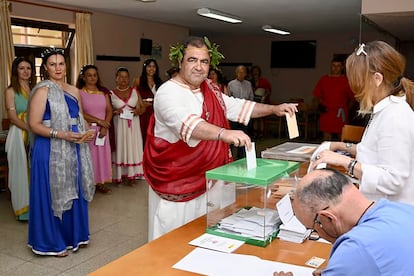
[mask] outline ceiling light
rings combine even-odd
[[[199,15],[215,19],[231,23],[242,23],[242,20],[238,18],[235,16],[218,11],[208,8],[200,8],[196,11]]]
[[[261,28],[265,31],[274,33],[282,35],[286,35],[290,34],[290,32],[277,29],[276,29],[269,25],[265,25]]]

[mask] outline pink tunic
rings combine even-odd
[[[108,182],[112,182],[111,157],[111,152],[109,140],[109,130],[105,137],[104,146],[99,146],[95,145],[96,137],[89,144],[92,159],[93,163],[94,173],[94,180],[96,184],[102,184]],[[106,112],[106,100],[104,92],[98,91],[91,91],[87,92],[82,89],[80,93],[81,96],[83,109],[84,113],[89,114],[98,118],[101,120],[105,120]],[[90,127],[96,129],[96,136],[99,132],[101,126],[92,126]]]

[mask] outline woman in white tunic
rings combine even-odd
[[[143,146],[139,115],[145,112],[145,106],[136,89],[129,86],[129,73],[127,68],[120,67],[116,73],[116,81],[117,85],[115,89],[111,91],[111,101],[114,112],[113,120],[115,139],[115,151],[112,156],[113,170],[113,182],[120,184],[124,179],[128,179],[128,183],[131,187],[135,185],[135,180],[143,177],[142,161],[143,153]]]

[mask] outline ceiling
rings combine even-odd
[[[365,15],[368,19],[375,23],[378,27],[400,39],[402,41],[414,41],[414,11],[409,12],[395,12],[391,13],[369,14]]]
[[[215,0],[157,0],[156,2],[144,3],[137,0],[71,0],[69,5],[67,0],[48,0],[44,2],[79,8],[88,11],[98,11],[182,26],[189,27],[192,35],[262,35],[263,31],[260,26],[267,25],[289,31],[293,34],[335,32],[352,32],[359,31],[360,22],[361,0]],[[371,15],[370,19],[383,28],[403,40],[408,36],[412,38],[414,33],[403,27],[397,22],[381,15]],[[231,24],[199,16],[196,12],[198,8],[206,7],[235,15],[244,21],[240,24]],[[407,26],[414,26],[414,16],[410,16],[413,24]],[[387,29],[389,24],[391,30]]]

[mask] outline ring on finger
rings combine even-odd
[[[317,157],[314,159],[319,160],[320,159],[320,155],[319,154],[315,156]]]

